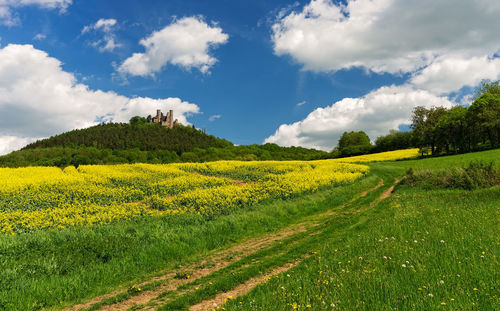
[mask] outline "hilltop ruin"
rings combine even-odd
[[[166,115],[163,114],[159,108],[155,117],[148,116],[147,121],[150,123],[159,123],[159,124],[168,128],[172,128],[178,124],[178,120],[176,118],[174,122],[173,115],[173,110],[169,110]]]

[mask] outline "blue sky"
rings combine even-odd
[[[298,145],[328,150],[335,146],[342,131],[365,130],[372,139],[406,123],[414,106],[449,106],[468,103],[471,90],[483,79],[498,79],[500,75],[499,47],[500,5],[494,0],[455,1],[444,0],[438,5],[434,1],[364,0],[344,2],[325,0],[299,1],[257,1],[65,0],[7,0],[0,3],[0,153],[9,152],[35,139],[94,124],[98,120],[127,121],[132,115],[154,113],[156,108],[175,109],[181,122],[188,123],[238,144],[272,142],[287,146]]]

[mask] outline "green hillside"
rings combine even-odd
[[[133,124],[119,123],[103,124],[84,129],[74,130],[29,144],[22,149],[0,157],[0,167],[38,166],[55,166],[64,167],[69,165],[94,164],[149,163],[197,162],[223,160],[308,160],[325,158],[329,154],[323,151],[298,147],[281,147],[274,144],[237,146],[226,140],[207,134],[201,130],[186,126],[178,125],[170,129],[154,123],[130,122]]]
[[[103,124],[84,129],[73,130],[68,132],[32,143],[23,148],[23,150],[39,148],[62,147],[95,147],[101,149],[132,149],[136,148],[144,151],[167,150],[181,154],[182,152],[191,151],[195,148],[223,147],[232,146],[232,143],[226,140],[217,138],[212,135],[207,135],[203,131],[190,127],[179,125],[171,129],[155,124],[141,124],[111,123],[109,124]]]

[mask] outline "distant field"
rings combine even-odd
[[[421,160],[391,161],[417,157],[417,149],[349,158],[318,161],[262,162],[224,162],[160,165],[146,164],[57,168],[38,168],[0,169],[0,175],[5,182],[0,185],[0,304],[1,310],[55,310],[85,302],[67,310],[131,309],[190,310],[210,310],[224,303],[225,310],[322,310],[461,309],[495,310],[498,306],[498,226],[500,199],[500,186],[475,190],[445,189],[428,190],[396,184],[408,169],[433,171],[461,167],[475,160],[492,161],[499,167],[500,150]]]

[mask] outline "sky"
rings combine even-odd
[[[474,89],[485,79],[500,80],[500,0],[306,0],[302,1],[266,0],[241,1],[237,0],[0,0],[0,154],[6,154],[38,139],[104,122],[126,122],[135,115],[154,115],[157,109],[172,110],[181,123],[190,124],[238,144],[271,143],[329,150],[335,147],[343,131],[365,131],[373,141],[393,129],[407,129],[412,108],[419,107],[470,105]]]

